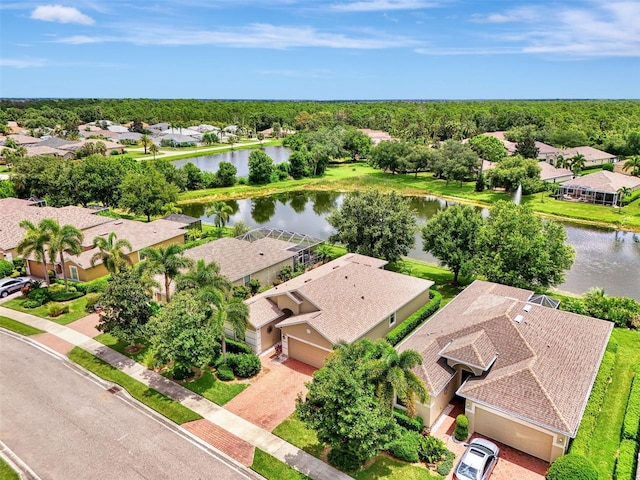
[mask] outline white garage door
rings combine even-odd
[[[300,341],[294,338],[290,337],[288,339],[288,357],[298,360],[314,367],[321,368],[324,363],[324,359],[328,353],[326,350],[321,349]]]
[[[546,461],[550,461],[553,437],[551,435],[515,422],[514,422],[485,410],[480,407],[476,406],[475,413],[475,432],[481,434]]]

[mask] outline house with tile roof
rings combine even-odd
[[[326,356],[336,343],[343,341],[350,343],[363,338],[374,340],[382,338],[390,330],[429,301],[429,290],[433,282],[385,270],[386,261],[358,254],[347,254],[246,300],[250,310],[250,318],[245,340],[259,353],[282,341],[282,351],[284,355],[316,367],[321,367]]]
[[[398,346],[399,351],[416,350],[423,356],[423,362],[413,370],[424,382],[430,393],[429,404],[417,404],[417,411],[427,425],[433,425],[449,403],[457,399],[464,400],[470,433],[476,432],[549,462],[565,453],[571,438],[575,437],[612,330],[613,323],[540,305],[530,301],[535,295],[532,291],[476,280],[460,294]]]
[[[598,172],[574,178],[561,184],[558,193],[558,198],[566,200],[583,202],[609,206],[614,206],[618,204],[620,194],[617,191],[625,186],[633,192],[640,189],[640,178],[620,173],[605,171]]]

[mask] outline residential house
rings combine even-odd
[[[623,187],[629,188],[632,192],[640,189],[640,178],[627,175],[615,172],[603,171],[598,172],[578,177],[572,180],[562,183],[558,192],[558,198],[565,200],[578,201],[603,205],[614,206],[618,204],[620,194],[618,191]]]
[[[558,153],[561,153],[565,159],[570,159],[579,154],[583,155],[585,158],[585,166],[601,165],[607,163],[613,163],[617,160],[616,156],[589,146],[581,146],[561,151]]]
[[[426,383],[430,396],[428,404],[417,404],[417,411],[427,425],[433,425],[450,402],[464,401],[465,413],[469,419],[469,431],[481,434],[549,462],[565,453],[571,438],[575,437],[612,329],[613,323],[536,304],[530,301],[535,295],[530,291],[477,280],[398,346],[400,352],[410,349],[416,350],[423,356],[423,363],[413,370]]]
[[[51,147],[44,145],[26,146],[26,156],[28,157],[42,155],[51,155],[63,158],[63,159],[67,160],[75,158],[75,153],[72,151]]]
[[[384,270],[386,261],[357,254],[347,254],[255,296],[246,301],[250,310],[250,320],[245,339],[258,354],[281,340],[283,354],[316,367],[321,367],[326,356],[336,343],[343,341],[350,343],[365,338],[377,340],[429,301],[429,290],[433,282]]]
[[[128,128],[124,126],[120,125],[109,125],[107,128],[108,131],[118,134],[125,133],[129,132]]]
[[[358,129],[361,132],[365,134],[371,138],[372,142],[376,145],[382,141],[389,141],[392,139],[391,135],[387,132],[380,130],[374,130],[366,128]]]
[[[537,163],[541,167],[540,177],[542,180],[553,183],[559,183],[573,179],[575,176],[572,171],[566,168],[555,168],[552,164],[545,162],[541,161]]]

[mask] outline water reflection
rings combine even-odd
[[[205,155],[188,159],[178,160],[171,162],[177,167],[181,167],[188,162],[192,163],[201,170],[215,173],[218,169],[220,162],[225,161],[233,164],[237,170],[237,176],[248,177],[248,159],[253,149],[244,149],[224,152],[215,154]],[[285,147],[275,146],[263,147],[264,152],[273,159],[275,165],[287,161],[291,153],[289,149]]]
[[[633,297],[640,300],[640,238],[637,234],[566,223],[567,241],[577,250],[573,267],[566,275],[566,282],[558,288],[565,291],[581,294],[590,288],[596,286],[604,288],[607,294]],[[334,232],[326,220],[326,216],[341,205],[344,195],[336,192],[291,192],[264,197],[228,202],[234,210],[229,225],[241,220],[251,227],[267,226],[294,231],[326,239]],[[455,203],[435,197],[412,197],[410,201],[421,225],[437,212]],[[415,247],[409,251],[409,257],[437,264],[435,257],[422,251],[422,239],[418,232]],[[205,205],[192,204],[183,206],[183,213],[196,217],[201,217],[205,222],[213,223],[213,218],[204,216]],[[485,216],[488,210],[482,209]]]

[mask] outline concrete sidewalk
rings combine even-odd
[[[169,380],[127,357],[75,330],[35,316],[0,306],[0,315],[4,316],[45,331],[73,345],[80,347],[122,371],[131,377],[179,402],[202,416],[209,421],[254,446],[268,453],[274,457],[310,477],[317,480],[347,480],[351,477],[292,445],[282,439],[234,414],[174,382]]]

